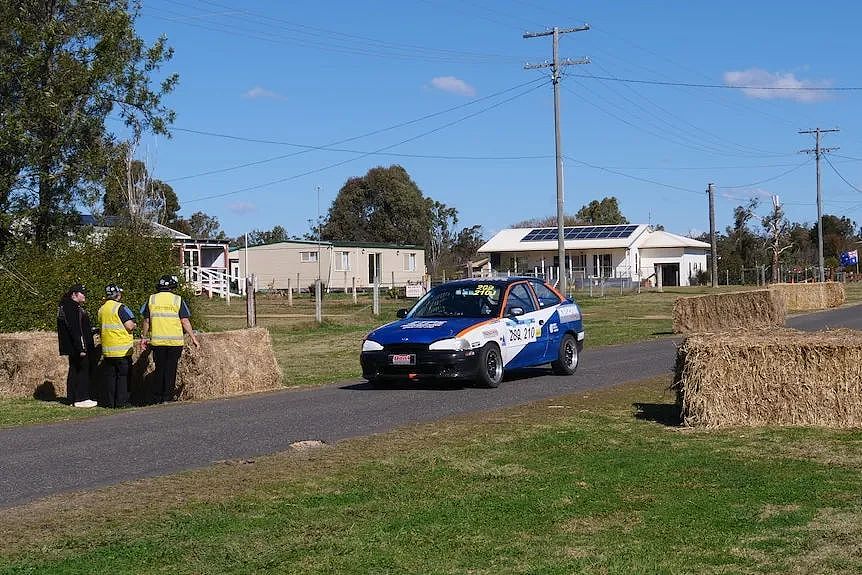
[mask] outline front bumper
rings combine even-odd
[[[478,372],[479,350],[456,351],[400,350],[396,352],[400,354],[409,353],[415,356],[415,365],[393,365],[391,359],[394,352],[390,350],[362,352],[360,358],[364,378],[368,380],[385,379],[475,379]]]

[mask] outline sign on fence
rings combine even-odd
[[[421,284],[407,284],[405,288],[405,297],[410,298],[418,298],[425,294],[425,287]]]

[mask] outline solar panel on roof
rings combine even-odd
[[[564,228],[564,237],[566,240],[589,239],[622,239],[630,237],[638,227],[637,225],[605,225],[601,226],[572,226]],[[556,239],[558,232],[557,228],[533,228],[522,239],[522,241],[546,241]]]

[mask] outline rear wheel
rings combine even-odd
[[[498,387],[503,377],[503,364],[500,349],[494,344],[487,344],[480,350],[478,372],[478,383],[484,387],[493,388]]]
[[[557,360],[553,361],[551,365],[554,373],[558,375],[570,375],[574,374],[577,368],[579,360],[579,353],[577,343],[574,337],[570,334],[565,334],[561,341]]]

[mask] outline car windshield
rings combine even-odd
[[[420,300],[410,314],[410,317],[491,317],[499,315],[501,290],[498,285],[480,283],[468,285],[459,284],[439,286],[433,289]]]

